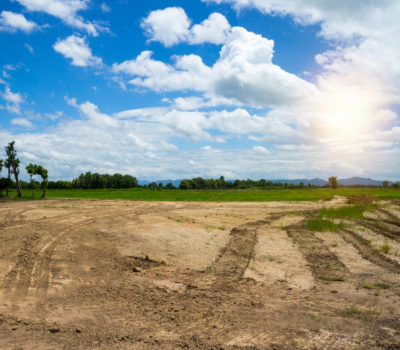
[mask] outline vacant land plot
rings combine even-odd
[[[355,210],[321,210],[348,206],[346,198],[336,197],[329,201],[311,202],[253,202],[243,203],[98,201],[82,200],[12,201],[0,203],[0,349],[164,349],[394,349],[400,347],[400,204],[393,201],[379,202],[364,208],[366,212],[360,215],[348,215]],[[311,221],[321,225],[307,225]]]

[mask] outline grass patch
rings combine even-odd
[[[341,219],[360,219],[364,218],[364,212],[372,210],[376,208],[377,206],[373,204],[367,205],[356,205],[337,208],[323,209],[320,212],[320,218]]]
[[[321,219],[322,218],[318,218],[316,219],[310,219],[307,223],[307,228],[312,231],[327,231],[338,232],[344,228],[345,227],[343,223],[341,223],[337,224],[329,220]]]
[[[81,189],[59,190],[47,190],[47,199],[58,199],[62,198],[79,199],[108,199],[113,200],[117,199],[126,200],[157,201],[199,201],[220,202],[285,201],[308,201],[329,200],[335,195],[344,196],[366,194],[372,195],[380,199],[400,199],[400,189],[361,188],[343,188],[334,190],[325,188],[313,189],[252,190],[162,190],[156,191],[140,188],[135,188],[131,189],[109,189],[87,190]],[[24,190],[22,200],[32,200],[31,191]],[[10,190],[10,199],[15,199],[16,195],[16,190]],[[41,191],[35,191],[35,199],[40,200],[41,195]]]
[[[361,309],[356,306],[352,306],[343,310],[342,313],[345,316],[356,317],[362,319],[368,320],[372,320],[378,317],[380,313],[375,310],[371,309]]]
[[[388,254],[391,248],[387,243],[385,244],[381,246],[380,245],[380,249],[384,254]]]
[[[390,285],[383,283],[376,283],[372,285],[363,285],[362,287],[365,289],[371,289],[369,290],[376,289],[389,289],[390,287]]]
[[[327,276],[321,275],[323,276],[319,276],[319,279],[326,281],[332,281],[341,282],[345,281],[345,278],[342,276]]]

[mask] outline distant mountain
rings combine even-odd
[[[374,186],[382,186],[383,180],[376,180],[368,178],[356,177],[349,178],[343,179],[338,179],[338,183],[347,186],[355,185]],[[284,179],[275,179],[271,180],[267,179],[267,181],[271,181],[275,183],[285,183],[297,185],[301,182],[306,186],[310,183],[315,186],[323,186],[329,183],[327,182],[329,181],[318,178],[308,179],[302,178],[304,179],[290,179],[292,180]],[[147,185],[152,182],[158,183],[162,183],[164,186],[169,183],[172,183],[175,187],[179,187],[179,185],[182,179],[178,179],[176,180],[155,180],[157,181],[140,180],[139,183],[141,185]],[[390,186],[395,182],[388,181]],[[236,180],[227,180],[226,181],[233,182]]]
[[[347,186],[355,185],[376,186],[382,186],[382,184],[383,180],[376,180],[368,178],[356,177],[350,177],[352,178],[342,179],[338,179],[338,183]],[[394,182],[388,181],[390,186]]]
[[[303,184],[307,186],[309,183],[315,186],[323,186],[327,184],[329,182],[328,181],[318,178],[314,178],[312,179],[294,179],[290,180],[286,179],[280,179],[268,180],[266,181],[271,181],[275,183],[286,183],[290,184],[299,185],[301,181]]]

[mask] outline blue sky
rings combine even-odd
[[[366,176],[391,180],[399,180],[400,46],[391,39],[399,30],[400,5],[394,0],[373,1],[368,5],[365,1],[263,0],[122,1],[66,0],[4,0],[0,6],[0,136],[3,144],[15,139],[22,163],[40,163],[49,169],[51,179],[70,179],[86,171],[127,173],[149,180],[200,176],[213,177],[223,175],[228,178],[277,178]]]

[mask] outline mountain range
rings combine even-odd
[[[349,177],[351,178],[338,179],[338,183],[347,186],[355,185],[374,186],[381,186],[383,181],[384,180],[375,180],[370,178],[354,177]],[[311,184],[315,186],[323,186],[329,183],[328,181],[323,179],[318,178],[308,179],[302,178],[304,179],[293,179],[289,180],[285,179],[280,179],[268,180],[266,181],[271,181],[275,183],[279,182],[298,185],[301,181],[306,185]],[[166,184],[171,183],[177,188],[182,180],[181,178],[176,180],[159,180],[155,181],[141,180],[139,182],[140,185],[147,185],[152,182],[161,183],[165,186]],[[396,182],[388,181],[390,185]],[[233,180],[226,180],[229,181],[235,181]]]

